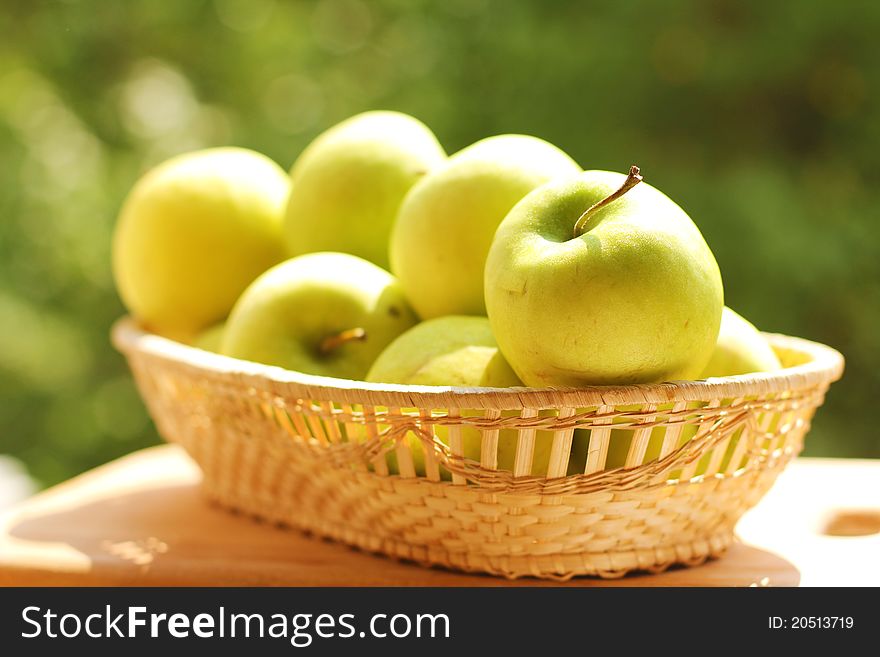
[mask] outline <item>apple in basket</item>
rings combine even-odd
[[[418,385],[498,388],[523,386],[499,351],[486,318],[473,316],[446,316],[425,321],[410,329],[392,342],[376,360],[367,376],[369,382]],[[547,472],[553,439],[552,432],[536,431],[533,450],[526,458],[531,460],[531,468],[526,464],[522,474],[543,475]],[[498,436],[497,467],[502,470],[514,471],[517,446],[517,430],[501,429]],[[482,432],[474,426],[461,427],[462,455],[478,463],[481,459]],[[425,475],[424,445],[418,436],[410,434],[408,438],[415,473]],[[437,424],[433,433],[442,444],[449,445],[449,429]],[[388,457],[391,472],[400,471],[393,451]],[[482,416],[482,411],[463,409],[462,416]],[[502,413],[502,417],[517,416],[517,411]]]
[[[486,257],[496,230],[510,209],[530,191],[554,178],[579,174],[582,170],[570,157],[548,142],[526,135],[501,135],[484,139],[455,154],[415,184],[403,201],[389,241],[391,270],[400,280],[417,313],[424,319],[449,315],[485,315],[483,276]]]
[[[488,255],[485,272],[485,291],[488,316],[502,352],[523,382],[530,386],[572,386],[670,381],[698,377],[711,356],[719,329],[723,304],[722,282],[716,260],[699,231],[685,212],[661,192],[642,181],[638,168],[633,166],[628,176],[604,171],[591,171],[542,186],[521,200],[501,222]]]
[[[331,128],[314,140],[297,159],[291,171],[291,191],[285,213],[285,235],[289,254],[293,256],[322,251],[340,251],[360,256],[384,268],[388,268],[388,238],[402,199],[413,185],[446,159],[445,152],[431,131],[417,119],[399,112],[373,111],[354,116]]]
[[[723,308],[721,325],[716,344],[709,361],[704,368],[700,378],[719,377],[751,373],[772,371],[782,367],[778,357],[762,334],[753,324],[727,306]]]
[[[216,148],[182,155],[166,161],[145,174],[131,190],[121,210],[113,238],[113,270],[117,289],[129,311],[152,330],[185,340],[224,319],[243,290],[262,272],[285,258],[282,239],[283,212],[289,189],[289,178],[279,166],[261,154],[238,148]]]
[[[290,259],[265,272],[244,292],[232,311],[226,324],[221,349],[226,355],[312,374],[351,379],[363,379],[378,355],[393,339],[417,322],[399,284],[390,273],[359,257],[343,253],[313,253]]]
[[[726,305],[723,309],[720,331],[710,359],[699,378],[721,377],[741,374],[773,371],[783,366],[767,341],[754,325]],[[610,434],[606,469],[625,467],[632,443],[633,431],[615,430]],[[667,429],[658,427],[652,430],[641,462],[649,462],[660,457]],[[679,447],[696,436],[697,426],[690,424],[683,427],[673,449]],[[731,438],[727,451],[720,465],[722,469],[726,468],[735,448],[741,431],[737,431]],[[708,455],[697,466],[694,475],[702,474],[708,466]],[[667,411],[672,405],[658,409]]]

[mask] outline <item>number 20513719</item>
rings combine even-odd
[[[794,630],[801,629],[851,629],[855,626],[854,618],[849,616],[793,616],[786,618],[778,616],[770,616],[768,619],[768,627],[771,629],[790,629]]]

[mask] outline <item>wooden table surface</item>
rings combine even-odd
[[[0,515],[0,585],[113,585],[474,586],[559,585],[527,578],[513,581],[488,576],[463,574],[391,560],[238,516],[210,505],[199,496],[199,470],[178,447],[163,446],[135,453],[46,491]],[[723,558],[692,568],[677,568],[658,575],[632,575],[617,581],[578,577],[564,586],[667,586],[880,585],[880,461],[800,459],[790,465],[764,500],[743,518],[736,530],[740,539]]]

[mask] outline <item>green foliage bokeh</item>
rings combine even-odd
[[[112,227],[123,196],[141,172],[175,152],[232,143],[265,152],[287,168],[311,138],[340,119],[365,109],[388,108],[412,113],[431,126],[450,153],[490,133],[533,133],[562,147],[586,168],[623,170],[637,162],[648,180],[680,203],[700,226],[722,267],[727,303],[765,330],[794,334],[832,344],[847,356],[847,371],[814,421],[806,454],[880,457],[874,414],[880,387],[880,188],[875,164],[880,137],[878,108],[880,5],[713,0],[670,3],[517,2],[513,0],[379,1],[172,0],[149,2],[1,0],[0,5],[0,406],[0,451],[21,457],[42,484],[52,483],[121,454],[158,441],[124,363],[107,342],[110,324],[124,312],[112,285],[109,250]]]

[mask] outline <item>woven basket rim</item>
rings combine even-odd
[[[828,385],[843,376],[844,359],[840,352],[823,344],[796,337],[770,333],[764,334],[774,348],[797,352],[810,358],[808,362],[773,372],[757,373],[689,381],[573,388],[492,388],[382,384],[312,375],[208,352],[144,330],[128,315],[114,322],[111,332],[113,345],[126,355],[135,352],[145,353],[209,375],[234,378],[253,387],[306,399],[365,405],[427,408],[512,409],[634,404],[661,404],[676,401],[699,401],[757,396]]]

